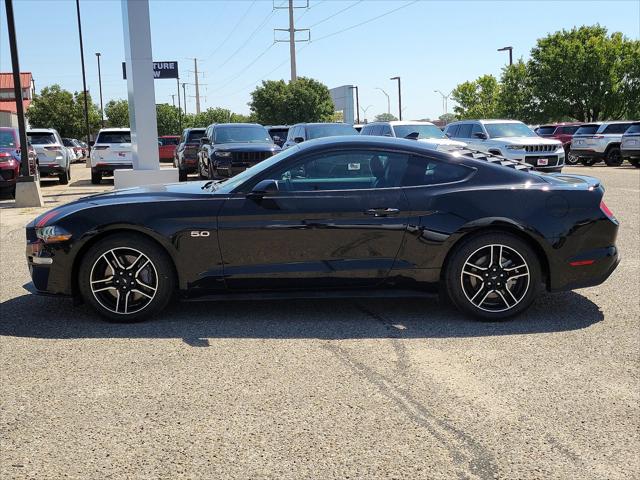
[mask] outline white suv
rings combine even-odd
[[[520,121],[510,120],[466,120],[451,123],[446,127],[445,134],[450,138],[467,143],[468,148],[501,156],[511,160],[522,161],[531,165],[537,170],[543,171],[560,172],[565,163],[565,152],[562,144],[559,140],[541,138],[526,125]]]
[[[71,155],[67,148],[63,145],[63,141],[59,134],[55,129],[40,128],[32,128],[26,132],[28,139],[33,146],[38,156],[38,167],[40,174],[40,178],[44,178],[54,176],[58,177],[60,184],[64,185],[68,184],[71,177]]]
[[[600,122],[585,124],[580,127],[575,133],[572,140],[571,149],[571,153],[578,157],[583,165],[590,166],[604,160],[607,166],[618,166],[622,164],[623,160],[620,149],[623,134],[630,127],[633,122],[629,121],[612,121],[610,122]]]
[[[132,169],[132,159],[131,136],[129,128],[106,128],[100,130],[91,151],[91,182],[94,184],[99,184],[103,176],[112,176],[115,169]]]
[[[421,121],[391,121],[387,122],[374,122],[363,125],[360,135],[372,135],[411,139],[419,141],[429,148],[435,150],[443,151],[456,150],[462,147],[467,147],[466,143],[449,139],[440,128],[431,122]]]

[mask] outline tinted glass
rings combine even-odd
[[[542,136],[545,135],[551,135],[555,132],[556,128],[555,126],[542,126],[537,129],[537,134]]]
[[[460,165],[450,164],[423,157],[410,157],[401,181],[402,186],[411,186],[434,185],[459,181],[467,177],[473,170]]]
[[[623,133],[629,128],[630,124],[628,123],[625,123],[621,124],[612,124],[606,127],[603,133],[608,134],[621,134]]]
[[[488,123],[484,125],[490,138],[511,137],[535,137],[536,135],[529,127],[521,123]]]
[[[171,145],[176,145],[179,143],[179,139],[177,138],[159,138],[159,142],[164,146]]]
[[[417,124],[415,125],[394,125],[394,130],[397,137],[404,138],[410,135],[415,136],[417,133],[417,139],[440,138],[445,138],[444,133],[439,128],[434,125],[425,125]]]
[[[13,133],[13,132],[5,130],[0,130],[0,147],[16,147],[15,137]]]
[[[564,134],[568,134],[571,135],[575,134],[579,127],[580,126],[575,125],[573,126],[565,126],[560,128],[560,133]]]
[[[65,138],[63,138],[63,145],[68,147],[72,147],[75,146],[71,139]]]
[[[325,124],[321,125],[307,125],[307,139],[313,139],[334,136],[354,135],[358,135],[358,133],[352,126],[344,124]]]
[[[277,136],[283,139],[287,137],[287,134],[289,129],[287,128],[278,128],[280,129],[274,128],[269,129],[269,131],[271,137]]]
[[[382,125],[381,128],[381,135],[384,136],[393,136],[390,126],[386,125]]]
[[[457,133],[459,129],[459,125],[448,126],[446,132],[448,136],[452,138],[457,137]]]
[[[584,125],[579,127],[575,133],[575,135],[592,135],[596,133],[599,127],[599,125]]]
[[[221,144],[234,143],[271,143],[272,141],[267,130],[261,126],[226,126],[214,128],[215,143]]]
[[[457,137],[462,138],[470,138],[471,136],[472,124],[460,124],[459,127],[457,134]]]
[[[638,124],[633,124],[627,129],[625,133],[628,134],[636,134],[640,133],[640,123],[636,123]]]
[[[110,131],[108,132],[101,132],[96,140],[95,144],[102,144],[106,143],[110,144],[125,143],[131,143],[131,136],[129,131]]]
[[[28,136],[31,143],[35,145],[49,144],[53,144],[57,143],[54,133],[27,132],[27,136]]]
[[[475,125],[474,123],[471,132],[471,137],[474,137],[475,132],[476,133],[480,133],[484,134],[484,130],[482,129],[481,125],[476,123]]]

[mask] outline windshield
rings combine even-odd
[[[599,127],[599,125],[582,125],[575,133],[575,135],[591,135],[596,133]]]
[[[188,133],[188,134],[186,142],[189,143],[199,143],[200,138],[204,137],[205,131],[203,130],[193,130]]]
[[[308,125],[306,127],[308,139],[314,139],[333,136],[358,135],[358,133],[352,126],[344,124],[325,124],[321,125]]]
[[[261,126],[225,126],[215,128],[214,138],[214,143],[218,144],[237,143],[272,143],[272,140],[265,128]]]
[[[16,147],[15,138],[13,132],[4,130],[4,131],[0,130],[0,147]]]
[[[40,145],[41,144],[53,144],[57,143],[54,133],[27,132],[27,135],[32,144]]]
[[[541,136],[548,135],[552,135],[555,131],[556,127],[554,126],[542,126],[537,129],[537,134]]]
[[[162,138],[162,137],[158,139],[161,145],[163,146],[172,145],[176,145],[179,143],[179,139],[177,137],[169,138]]]
[[[484,125],[490,138],[511,137],[533,137],[537,136],[531,129],[524,124],[520,123],[486,123]]]
[[[96,140],[95,144],[103,144],[107,143],[111,144],[122,143],[131,143],[131,137],[129,131],[112,131],[110,132],[101,132]]]
[[[439,139],[446,138],[443,132],[439,128],[434,125],[427,125],[418,124],[414,125],[394,125],[393,128],[397,138],[405,138],[410,135],[415,136],[416,132],[418,134],[417,139],[427,139],[432,138]]]
[[[626,130],[625,134],[636,134],[640,133],[640,123],[636,123],[638,124],[633,124]]]
[[[295,145],[263,161],[225,181],[219,185],[219,191],[222,193],[229,193],[239,186],[246,182],[253,177],[258,175],[268,169],[287,158],[291,155],[299,151],[299,146]]]

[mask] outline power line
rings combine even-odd
[[[355,2],[342,9],[323,19],[311,25],[309,28],[313,28],[329,20],[359,4],[363,2],[365,0],[359,0]]]
[[[241,70],[235,75],[225,80],[223,84],[212,91],[211,93],[214,93],[223,89],[227,86],[246,72],[250,68],[271,49],[276,43],[271,43],[268,47],[257,56],[245,67]]]
[[[238,27],[246,17],[253,7],[258,0],[254,0],[233,27],[230,31],[226,38],[222,41],[212,53],[206,57],[203,61],[208,59],[215,55],[226,43],[230,38],[236,31]]]

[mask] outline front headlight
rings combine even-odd
[[[524,150],[525,147],[522,145],[507,145],[506,148],[508,150]]]
[[[51,226],[40,227],[36,228],[36,236],[40,239],[45,243],[57,243],[66,241],[70,239],[72,235],[67,231],[61,227],[56,225],[49,225]]]
[[[221,157],[231,157],[232,153],[228,151],[216,151],[215,154],[216,156]]]

